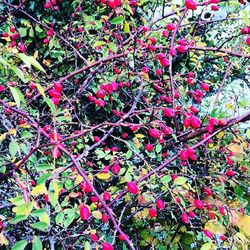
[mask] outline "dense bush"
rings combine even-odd
[[[236,1],[209,0],[204,2],[173,0],[98,0],[94,1],[68,0],[27,1],[23,0],[3,0],[0,4],[0,29],[1,33],[0,54],[0,229],[0,249],[101,249],[105,250],[116,249],[248,249],[250,233],[249,159],[250,119],[249,105],[250,39],[249,5],[246,0]]]

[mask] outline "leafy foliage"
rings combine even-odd
[[[244,1],[222,1],[212,0],[204,2],[191,0],[182,1],[112,0],[80,1],[59,0],[31,1],[3,1],[0,5],[0,29],[1,33],[0,54],[0,224],[0,246],[4,249],[87,249],[172,249],[248,249],[250,235],[249,158],[250,120],[249,103],[249,78],[250,38],[249,5]]]

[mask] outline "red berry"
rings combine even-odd
[[[211,8],[211,10],[216,11],[220,10],[218,9],[220,8],[216,5],[212,5]]]
[[[189,118],[185,118],[183,121],[183,126],[186,128],[190,127],[191,123],[190,119]]]
[[[169,108],[167,108],[163,110],[164,116],[169,117],[169,118],[174,117],[175,113],[173,109]]]
[[[178,177],[178,175],[177,174],[173,174],[171,177],[171,178],[174,183],[175,179],[177,179]]]
[[[103,99],[106,95],[106,91],[101,89],[97,91],[96,94],[97,97]]]
[[[209,238],[211,239],[213,237],[213,233],[208,230],[204,230],[204,234]]]
[[[47,193],[46,195],[44,195],[45,202],[47,203],[51,202],[49,200],[49,197]]]
[[[226,214],[226,210],[223,206],[219,206],[219,210],[220,214],[224,216]]]
[[[227,125],[227,120],[223,119],[219,119],[218,122],[218,123],[220,126],[224,126]]]
[[[185,4],[188,9],[195,10],[197,9],[197,5],[196,1],[192,0],[186,0]]]
[[[226,236],[225,235],[221,235],[220,238],[223,242],[224,241],[226,240]]]
[[[60,101],[60,99],[58,98],[52,97],[51,100],[54,104],[54,105],[58,105]]]
[[[118,163],[115,163],[111,169],[112,173],[116,175],[118,175],[120,171],[120,167]]]
[[[189,217],[193,219],[197,216],[196,215],[193,211],[190,211],[188,214]]]
[[[188,108],[192,111],[190,112],[196,113],[200,112],[199,111],[196,107],[192,106],[191,106]]]
[[[181,219],[183,223],[187,224],[188,222],[189,224],[189,218],[187,214],[186,213],[182,213]]]
[[[91,240],[95,242],[99,240],[98,236],[95,234],[90,234],[90,236]]]
[[[194,202],[195,207],[201,210],[204,209],[204,204],[201,200],[195,199]]]
[[[249,36],[246,40],[246,44],[250,46],[250,38]]]
[[[147,144],[146,144],[145,148],[148,152],[152,152],[154,149],[153,145],[149,143]]]
[[[0,92],[5,90],[6,88],[4,86],[0,85]]]
[[[61,83],[57,81],[57,82],[54,83],[54,88],[57,92],[61,92],[63,89],[62,84]]]
[[[182,161],[184,161],[188,160],[189,155],[187,150],[182,150],[180,153],[180,157]]]
[[[200,119],[195,116],[191,116],[190,119],[191,126],[194,128],[199,128],[201,126],[201,122]]]
[[[185,53],[188,49],[188,47],[183,45],[181,45],[177,47],[178,52],[183,53]]]
[[[47,9],[51,8],[51,6],[52,6],[50,2],[48,2],[44,4],[44,8]]]
[[[102,242],[102,250],[113,250],[113,246],[109,243],[108,242],[104,242],[103,244]]]
[[[104,213],[103,215],[102,213],[102,220],[105,224],[109,219],[109,216],[108,215]]]
[[[159,198],[159,199],[156,200],[156,207],[160,210],[161,210],[165,208],[165,205],[163,200]]]
[[[51,97],[60,98],[61,97],[61,93],[57,91],[54,89],[50,90],[49,89],[48,93]]]
[[[2,33],[2,37],[8,38],[7,37],[9,36],[8,33],[4,32]]]
[[[149,216],[152,218],[155,218],[157,215],[157,210],[154,208],[150,208],[149,212]]]
[[[92,200],[90,201],[94,203],[99,201],[98,197],[94,196],[91,196],[90,200]]]
[[[90,216],[90,211],[88,206],[84,205],[83,204],[80,208],[80,216],[82,220],[88,220]]]
[[[127,185],[128,191],[133,194],[138,194],[139,190],[135,182],[128,182]]]
[[[87,182],[84,182],[80,184],[80,188],[81,188],[83,192],[88,193],[92,192],[92,188],[91,187]]]
[[[47,38],[46,37],[43,41],[44,44],[48,44],[49,43],[49,39]]]
[[[13,33],[15,33],[15,27],[13,26],[10,27],[10,32]]]
[[[208,195],[212,195],[213,193],[209,188],[205,187],[204,188],[204,192]]]
[[[205,92],[209,92],[209,88],[210,86],[209,85],[205,83],[201,83],[201,85],[200,85],[202,90],[207,91]]]
[[[118,236],[119,240],[123,241],[127,239],[125,238],[128,237],[128,236],[124,234],[119,234]]]
[[[162,58],[164,59],[160,59],[160,64],[164,67],[168,67],[170,64],[169,60],[166,58]]]
[[[176,26],[174,25],[176,24],[170,23],[166,25],[166,29],[170,31],[171,31],[175,30]]]
[[[248,34],[248,27],[244,27],[241,29],[241,33],[244,34]]]
[[[108,193],[107,191],[103,193],[103,200],[108,201],[111,199],[111,194],[110,196],[109,191]]]
[[[160,134],[158,130],[156,129],[149,129],[149,135],[153,138],[154,138],[158,139],[160,136]]]
[[[226,173],[227,176],[232,177],[236,174],[235,173],[233,170],[227,170]]]

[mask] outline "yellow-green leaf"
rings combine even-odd
[[[130,31],[130,24],[127,22],[125,22],[124,25],[124,31],[125,33],[129,33]]]
[[[26,203],[25,203],[17,207],[13,208],[13,210],[16,214],[17,215],[23,215],[28,216],[31,212],[33,208],[34,204],[33,202],[28,202]]]
[[[185,177],[179,176],[181,177],[179,177],[174,180],[174,184],[178,185],[182,185],[186,183],[187,182],[187,178]]]
[[[31,191],[31,195],[36,196],[41,195],[47,193],[47,188],[46,188],[44,183],[41,184],[37,186]]]
[[[210,231],[215,234],[225,234],[226,232],[225,228],[222,224],[215,220],[209,220],[205,225],[205,229]]]
[[[202,246],[200,249],[201,250],[215,250],[216,248],[216,246],[212,243],[207,243],[203,245]]]
[[[109,179],[111,175],[108,173],[99,173],[101,174],[97,174],[96,176],[98,179],[105,180]]]
[[[98,219],[102,219],[102,213],[99,211],[93,211],[92,214],[94,218]]]

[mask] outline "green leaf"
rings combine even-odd
[[[46,97],[45,99],[44,97],[44,101],[46,102],[50,109],[53,115],[55,113],[56,109],[56,108],[54,104],[51,100],[52,99],[50,99]]]
[[[155,149],[157,153],[160,153],[162,150],[162,146],[163,145],[159,144],[155,147],[157,148]]]
[[[75,217],[75,211],[70,209],[68,210],[67,211],[67,217],[65,221],[64,222],[64,227],[67,227],[74,221]]]
[[[43,250],[43,247],[42,242],[39,237],[35,236],[34,237],[32,243],[32,250]]]
[[[24,97],[21,91],[16,87],[9,87],[15,101],[17,105],[17,107],[21,107],[20,106],[21,101],[26,107],[26,102]]]
[[[43,29],[39,27],[41,26],[37,25],[36,24],[35,30],[36,32],[41,33],[43,32]]]
[[[85,241],[84,246],[84,250],[90,250],[91,248],[90,243],[87,241]]]
[[[42,175],[38,178],[37,183],[37,185],[39,185],[45,182],[51,175],[51,173],[47,173]]]
[[[22,53],[18,53],[19,58],[26,64],[26,66],[30,68],[31,66],[31,65],[38,70],[44,72],[45,74],[45,70],[44,69],[36,59],[32,56],[27,56],[27,55]]]
[[[98,20],[97,21],[96,19],[95,24],[97,28],[102,28],[102,22]]]
[[[127,182],[128,182],[132,181],[132,177],[130,173],[130,172],[127,171],[125,174],[125,176],[124,176]]]
[[[56,180],[52,180],[54,181],[50,182],[50,190],[48,194],[49,196],[50,203],[51,203],[53,207],[56,207],[57,203],[58,205],[59,191],[58,182]]]
[[[64,217],[64,213],[63,212],[59,212],[56,216],[55,220],[57,224],[62,224]]]
[[[44,69],[41,65],[33,56],[29,56],[30,62],[32,66],[38,70],[43,72],[46,73]]]
[[[19,28],[18,31],[21,37],[25,37],[27,34],[27,28]]]
[[[12,157],[15,157],[17,153],[20,149],[20,148],[17,142],[15,141],[11,141],[9,144],[9,151]]]
[[[46,97],[44,89],[40,84],[36,84],[36,86],[38,90],[39,93],[45,98]]]
[[[250,129],[247,129],[246,134],[247,138],[250,139]]]
[[[177,177],[174,181],[174,184],[177,185],[182,185],[186,183],[187,182],[187,178],[185,177],[179,176],[181,177]]]
[[[200,249],[201,250],[213,250],[217,249],[213,243],[207,243],[203,245],[202,246]]]
[[[24,202],[23,196],[19,195],[21,196],[17,196],[13,198],[10,198],[9,200],[13,205],[18,206],[23,204]]]
[[[130,159],[133,153],[131,150],[128,150],[125,156],[127,158],[125,159]]]
[[[117,52],[117,48],[115,44],[115,43],[112,42],[108,44],[109,49],[116,53]]]
[[[96,41],[93,45],[94,48],[100,46],[104,45],[107,43],[103,41]]]
[[[124,31],[125,33],[129,33],[130,31],[130,24],[127,22],[125,22],[124,25]]]
[[[29,82],[27,81],[29,80],[26,80],[23,73],[18,67],[9,65],[9,67],[21,80],[25,83]]]
[[[14,209],[13,209],[18,217],[18,215],[23,215],[28,216],[31,212],[33,208],[34,204],[33,202],[29,202],[22,204],[23,205],[17,207]]]
[[[22,240],[14,244],[12,248],[10,249],[13,250],[24,250],[26,246],[28,243],[26,240]]]
[[[39,209],[32,212],[31,215],[37,217],[42,216],[46,214],[46,209],[42,208],[43,209]]]
[[[19,215],[17,216],[16,216],[10,220],[9,221],[10,224],[16,224],[28,218],[28,216],[24,215]]]
[[[171,180],[171,176],[165,176],[161,178],[162,183],[166,184],[170,182]]]
[[[109,22],[112,24],[116,24],[114,25],[121,24],[123,22],[124,18],[123,16],[120,16],[116,17]]]
[[[31,223],[31,227],[35,229],[37,229],[41,231],[46,231],[46,230],[48,226],[48,224],[44,222],[37,222],[32,224]]]
[[[40,164],[37,166],[37,170],[42,171],[51,170],[55,169],[54,168],[52,164]]]
[[[31,68],[31,64],[28,56],[23,53],[18,53],[18,56],[24,63],[28,68]]]

